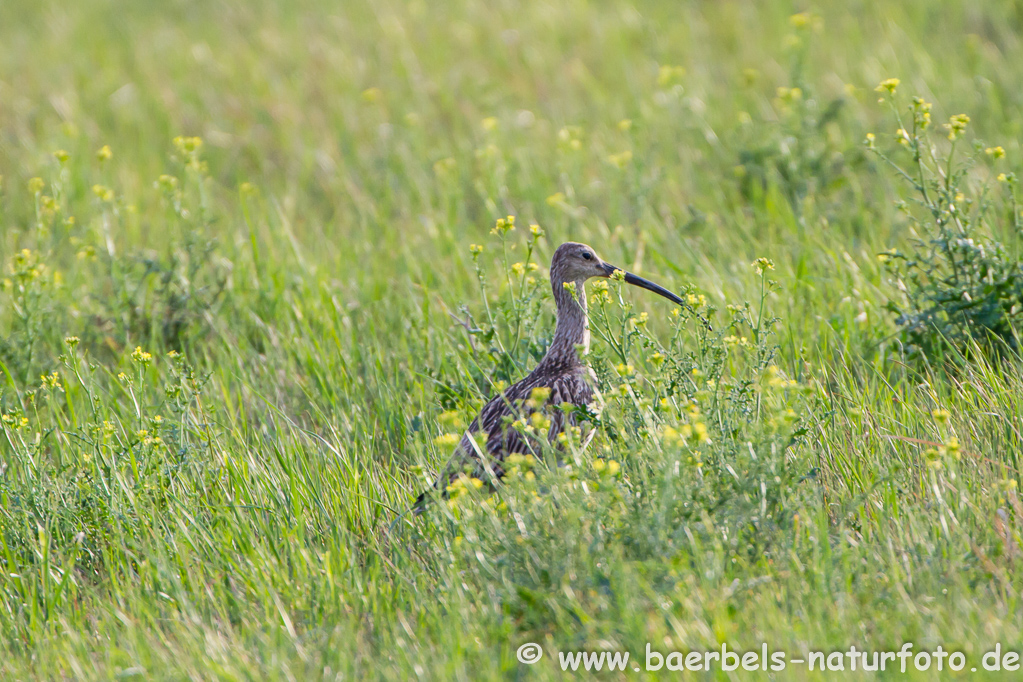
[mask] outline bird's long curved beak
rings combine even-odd
[[[607,263],[603,263],[603,268],[607,276],[611,277],[615,271],[621,270],[624,274],[624,281],[629,284],[643,288],[658,294],[680,305],[685,305],[685,302],[680,297],[661,286],[646,279],[616,267]]]

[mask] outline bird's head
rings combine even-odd
[[[611,278],[617,272],[622,272],[621,277],[626,283],[643,288],[658,294],[680,305],[684,305],[684,301],[672,292],[646,279],[628,272],[608,263],[599,257],[592,247],[581,243],[567,242],[559,246],[552,259],[551,270],[552,285],[557,289],[567,282],[585,281],[594,277]]]

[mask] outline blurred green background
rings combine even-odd
[[[906,371],[887,302],[900,295],[876,255],[917,237],[915,225],[896,205],[909,189],[862,145],[867,132],[891,150],[897,125],[874,87],[897,76],[901,107],[915,94],[933,102],[936,126],[955,113],[970,114],[969,144],[1005,147],[1005,160],[982,159],[970,173],[974,188],[1021,166],[1023,3],[496,1],[22,2],[0,3],[0,236],[4,438],[0,443],[0,672],[8,679],[142,679],[558,678],[553,661],[521,668],[513,652],[525,640],[556,648],[714,648],[718,642],[829,650],[854,644],[892,649],[906,640],[955,645],[975,660],[995,641],[1020,644],[1016,484],[1022,386],[1017,365],[981,364],[954,376]],[[823,481],[772,540],[771,558],[736,564],[709,523],[691,546],[652,554],[636,551],[645,532],[682,533],[676,516],[620,513],[620,501],[548,507],[538,518],[568,535],[540,536],[551,556],[496,531],[470,552],[472,533],[452,522],[405,532],[388,529],[448,455],[433,439],[453,426],[437,419],[454,410],[466,422],[497,381],[525,375],[553,330],[552,303],[541,285],[527,343],[501,356],[477,357],[454,316],[483,315],[470,243],[483,244],[491,301],[514,296],[506,265],[523,259],[527,230],[513,232],[505,252],[489,231],[506,214],[545,230],[533,258],[543,269],[562,240],[588,241],[608,261],[705,298],[720,311],[761,295],[752,260],[769,257],[779,288],[769,295],[779,371],[816,391],[798,464]],[[674,464],[658,447],[610,440],[602,452],[624,461],[635,492],[645,470]],[[973,458],[947,480],[923,463],[921,441],[946,447],[953,437]],[[656,339],[672,336],[663,302],[628,293]],[[501,556],[522,570],[491,568],[486,559]],[[990,228],[1014,249],[1018,236]]]

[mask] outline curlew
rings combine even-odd
[[[566,425],[576,426],[600,398],[594,386],[595,374],[580,357],[588,350],[590,337],[584,284],[593,277],[609,278],[621,269],[604,262],[589,245],[567,241],[555,251],[551,264],[550,279],[556,305],[557,323],[552,343],[544,356],[529,375],[488,401],[461,439],[451,459],[442,471],[434,487],[443,491],[452,480],[463,473],[480,480],[493,482],[504,475],[503,463],[506,456],[514,453],[539,455],[543,449],[536,436],[530,436],[510,426],[512,421],[523,418],[528,422],[533,412],[541,411],[550,423],[545,440],[554,445]],[[654,292],[680,305],[688,307],[680,297],[650,281],[622,270],[625,282]],[[421,513],[430,494],[429,490],[420,495],[413,508],[416,513]],[[582,409],[565,410],[565,402]],[[544,401],[538,405],[537,395],[546,396]],[[537,394],[534,389],[545,389]]]

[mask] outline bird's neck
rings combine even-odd
[[[554,338],[545,359],[558,360],[568,359],[581,363],[579,356],[588,352],[590,336],[589,332],[585,288],[585,280],[579,280],[572,283],[574,290],[565,287],[563,281],[553,280],[552,287],[557,309],[557,322]]]

